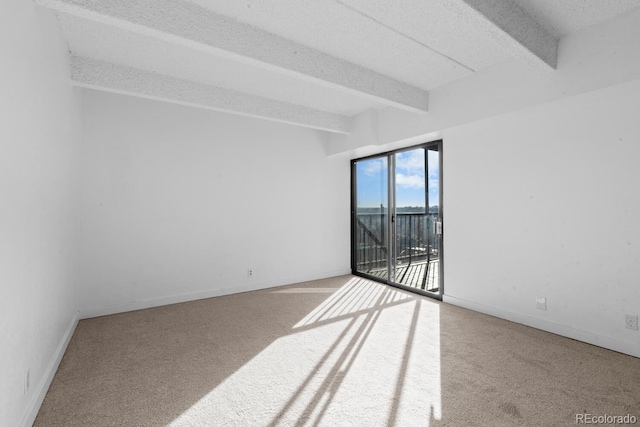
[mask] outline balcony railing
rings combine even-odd
[[[439,259],[440,236],[435,233],[435,224],[438,218],[438,213],[397,213],[395,219],[396,238],[395,236],[396,274],[394,282],[425,288],[425,283],[428,273],[433,276],[434,272],[429,273],[430,266]],[[358,213],[356,220],[355,234],[356,267],[359,271],[382,277],[386,274],[388,249],[387,244],[388,229],[387,214],[383,213]],[[411,277],[411,283],[404,283],[407,276]],[[410,266],[419,267],[411,270]],[[415,271],[421,271],[417,276]]]

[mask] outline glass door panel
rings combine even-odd
[[[388,234],[388,158],[384,156],[359,161],[355,163],[356,192],[355,197],[354,252],[355,268],[357,272],[375,276],[386,280],[388,273],[388,252],[387,248]]]
[[[429,207],[427,213],[428,251],[428,267],[427,276],[424,281],[425,285],[423,289],[433,292],[440,292],[441,286],[441,277],[440,279],[441,265],[442,229],[441,200],[440,188],[441,190],[440,175],[441,156],[438,146],[427,148],[427,198],[429,202]]]
[[[427,151],[424,147],[394,154],[395,172],[395,215],[393,219],[394,229],[394,256],[392,281],[397,284],[425,290],[429,264],[429,228],[427,170],[428,166]]]

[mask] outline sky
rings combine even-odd
[[[396,207],[413,206],[424,206],[425,186],[424,148],[401,152],[396,154]],[[358,188],[357,197],[358,207],[378,207],[382,204],[387,207],[387,156],[357,162],[357,180]],[[429,175],[427,179],[429,188],[429,206],[439,205],[439,188],[438,183],[439,169],[438,152],[428,149]]]

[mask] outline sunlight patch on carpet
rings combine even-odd
[[[290,334],[277,339],[172,422],[170,426],[205,425],[267,425],[271,426],[336,425],[402,426],[429,425],[430,420],[441,418],[439,306],[422,298],[362,279],[354,278],[334,293],[293,327]]]

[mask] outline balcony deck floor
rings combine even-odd
[[[437,292],[439,287],[439,260],[436,259],[429,262],[423,261],[414,262],[409,265],[405,264],[398,265],[396,269],[396,283],[415,288],[427,290],[433,292]],[[362,272],[387,280],[388,276],[388,272],[385,267],[384,269],[374,269]],[[424,279],[426,273],[426,281]],[[423,285],[423,279],[424,281],[424,288]]]

